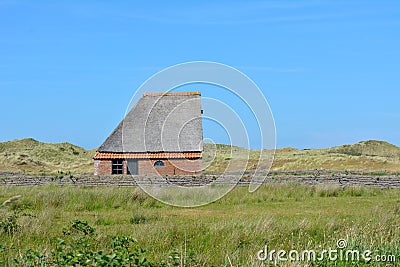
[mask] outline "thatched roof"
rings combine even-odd
[[[202,151],[203,147],[202,140],[201,101],[200,93],[196,92],[185,92],[183,93],[146,93],[136,104],[112,133],[100,147],[98,152],[131,153],[156,152],[171,152]]]

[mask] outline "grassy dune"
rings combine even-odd
[[[86,188],[49,186],[32,188],[20,187],[0,187],[0,203],[16,195],[23,196],[6,207],[0,208],[0,264],[14,266],[13,258],[23,266],[28,266],[27,262],[36,260],[34,266],[40,266],[39,262],[52,262],[56,260],[51,252],[61,247],[59,238],[71,247],[65,248],[74,256],[84,255],[90,251],[102,251],[106,253],[114,236],[130,236],[138,240],[134,248],[146,248],[147,252],[141,255],[155,266],[262,266],[255,254],[266,245],[271,249],[299,250],[312,249],[319,251],[330,248],[335,249],[337,240],[343,238],[348,241],[348,249],[371,250],[375,254],[394,255],[400,260],[400,190],[364,188],[359,187],[342,189],[337,187],[327,186],[314,187],[292,184],[270,184],[262,186],[256,193],[249,194],[246,187],[237,187],[225,197],[211,204],[198,208],[181,208],[164,205],[149,197],[137,188]],[[93,235],[76,233],[63,234],[75,219],[86,222],[96,230]],[[15,222],[15,231],[7,231],[7,219],[16,212],[19,214]],[[334,263],[325,260],[311,266],[333,266]],[[281,262],[280,266],[304,266],[304,264]],[[353,266],[348,262],[338,261],[335,266]],[[378,263],[366,264],[361,263],[357,266],[378,266]],[[82,238],[87,240],[87,247],[82,249]]]
[[[301,150],[290,148],[277,149],[272,167],[275,170],[313,170],[317,169],[336,170],[377,170],[400,171],[400,147],[381,141],[365,141],[355,144],[323,149]],[[39,175],[44,173],[49,174],[65,173],[70,172],[75,174],[84,173],[93,173],[93,162],[92,158],[96,149],[89,150],[67,143],[52,144],[39,142],[33,139],[18,140],[0,143],[0,171],[17,171],[22,173]],[[231,160],[236,159],[235,164],[246,166],[250,170],[256,168],[260,151],[251,151],[238,147],[233,147],[226,145],[215,145],[204,143],[203,163],[207,167],[205,171],[224,171]]]
[[[0,170],[7,171],[16,171],[29,174],[35,174],[50,173],[54,174],[60,171],[64,172],[81,173],[89,173],[93,171],[93,156],[96,150],[87,150],[69,143],[63,143],[55,144],[39,142],[33,139],[29,138],[27,139],[17,140],[0,143]]]
[[[371,140],[357,143],[352,145],[345,145],[337,147],[322,149],[299,150],[294,148],[289,148],[277,149],[275,155],[272,167],[273,170],[313,170],[317,169],[332,170],[364,170],[368,171],[375,170],[381,170],[396,171],[400,170],[400,147],[381,141],[375,141]],[[204,151],[203,160],[212,162],[206,171],[223,171],[228,164],[232,156],[231,152],[242,156],[244,161],[249,158],[247,169],[254,169],[257,164],[260,151],[248,151],[234,146],[231,151],[231,147],[226,145],[216,145],[216,147],[210,144],[205,144]],[[214,160],[211,159],[216,155]]]

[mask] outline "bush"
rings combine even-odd
[[[145,256],[146,250],[137,245],[137,240],[132,237],[123,235],[113,237],[109,245],[102,250],[95,249],[97,241],[95,229],[85,221],[78,220],[74,220],[69,227],[63,229],[64,238],[58,238],[55,243],[54,249],[49,253],[42,252],[38,250],[28,249],[20,253],[18,258],[12,258],[11,261],[18,266],[116,266],[131,266],[156,267],[179,266],[180,259],[179,254],[175,251],[171,252],[166,261],[156,262],[149,261]],[[194,264],[194,254],[191,253],[187,259]],[[0,245],[0,253],[6,249]]]
[[[63,234],[66,235],[70,235],[74,232],[79,232],[84,234],[85,235],[93,236],[95,231],[95,229],[91,226],[89,225],[87,221],[74,220],[71,224],[71,226],[67,229],[64,228],[63,230]]]
[[[145,250],[134,245],[137,241],[134,238],[126,236],[115,236],[112,241],[105,251],[93,249],[96,243],[95,232],[95,228],[89,225],[86,221],[74,220],[69,227],[63,229],[64,239],[59,238],[56,240],[55,247],[50,254],[46,254],[38,250],[29,249],[24,252],[17,258],[11,259],[15,264],[21,266],[163,266],[149,262],[144,255]]]
[[[11,215],[10,215],[3,220],[0,221],[0,230],[6,234],[11,235],[20,230],[21,226],[17,223],[18,213],[15,212]]]

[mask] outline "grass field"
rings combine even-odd
[[[400,189],[384,189],[357,187],[343,189],[335,186],[309,186],[290,184],[266,184],[254,193],[248,193],[248,187],[237,187],[225,197],[211,204],[197,208],[182,208],[167,206],[149,197],[138,188],[46,186],[40,187],[0,187],[0,212],[0,266],[174,266],[400,266]],[[355,144],[323,149],[300,150],[292,148],[277,149],[272,167],[275,170],[331,170],[400,171],[400,148],[382,141],[366,141]],[[0,171],[15,171],[33,175],[91,173],[93,169],[93,155],[96,149],[88,150],[66,143],[57,144],[41,143],[31,138],[0,143]],[[350,262],[345,260],[329,261],[328,257],[316,262],[262,262],[257,259],[257,253],[266,246],[270,250],[314,250],[318,252],[336,248],[339,239],[347,240],[347,247],[339,251],[344,254],[347,250],[372,251],[372,262]],[[223,171],[232,158],[231,152],[235,153],[237,161],[247,160],[247,169],[254,169],[260,152],[222,145],[204,144],[203,163],[209,164],[206,171],[217,172]],[[388,256],[388,262],[375,262],[378,255]]]
[[[29,188],[25,187],[0,187],[0,203],[20,194],[19,199],[0,209],[0,265],[39,266],[50,266],[68,259],[77,261],[103,254],[105,262],[118,259],[119,255],[126,255],[125,249],[140,254],[139,247],[148,249],[137,258],[145,259],[154,266],[269,266],[268,260],[262,265],[256,254],[267,245],[269,249],[299,250],[314,249],[318,251],[331,248],[335,250],[337,240],[346,239],[348,243],[347,249],[372,250],[374,255],[393,255],[400,261],[400,189],[350,188],[343,189],[332,186],[315,187],[295,184],[266,184],[254,193],[249,194],[246,187],[237,187],[225,197],[211,204],[197,208],[181,208],[164,205],[149,197],[137,188],[98,187],[94,188],[63,187],[49,186]],[[345,261],[330,262],[326,259],[307,266],[357,266]],[[129,236],[138,240],[131,246],[116,246],[114,236],[119,236],[119,241]],[[383,264],[358,262],[358,266],[396,266],[398,263]],[[282,262],[277,266],[305,266],[306,263]]]

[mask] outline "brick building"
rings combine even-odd
[[[94,175],[118,174],[151,175],[159,174],[163,175],[190,174],[200,173],[202,166],[202,155],[203,143],[201,113],[201,96],[199,92],[181,92],[177,93],[145,93],[112,133],[99,148],[94,157]]]

